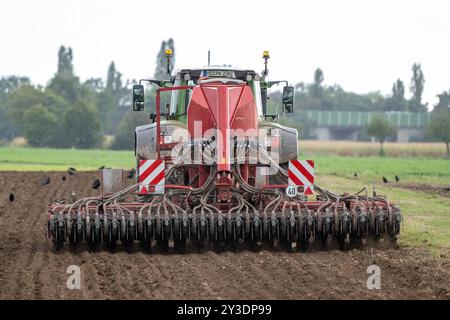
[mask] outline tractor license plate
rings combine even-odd
[[[235,79],[236,77],[234,71],[228,70],[210,70],[207,72],[207,76],[209,77],[228,78]]]

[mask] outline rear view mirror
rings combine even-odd
[[[293,113],[294,109],[294,87],[290,86],[285,86],[283,89],[282,99],[283,111],[285,113]]]
[[[144,86],[142,85],[134,85],[133,88],[133,111],[143,111],[144,109]]]

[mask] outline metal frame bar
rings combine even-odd
[[[160,92],[170,91],[181,90],[186,90],[191,89],[194,87],[192,86],[175,86],[177,87],[158,88],[156,92],[156,111],[157,131],[156,147],[157,155],[158,159],[160,159],[160,144],[161,146],[160,139],[161,132],[160,123]]]

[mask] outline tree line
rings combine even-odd
[[[373,117],[372,122],[361,132],[369,139],[374,136],[380,143],[380,155],[384,155],[383,142],[393,138],[395,133],[394,126],[383,116],[384,112],[392,111],[422,113],[428,111],[427,103],[423,103],[422,98],[425,82],[425,78],[420,63],[414,63],[411,69],[411,78],[409,88],[412,97],[407,100],[405,85],[401,79],[397,79],[392,86],[391,95],[385,96],[378,92],[373,92],[365,94],[358,94],[346,91],[338,85],[327,86],[323,84],[324,80],[324,73],[319,67],[315,70],[312,82],[308,83],[301,82],[296,85],[295,106],[298,111],[287,118],[281,118],[280,122],[298,129],[303,139],[315,139],[310,130],[315,127],[315,123],[307,117],[302,111],[308,110],[339,111],[363,111],[378,112],[379,114]],[[437,104],[433,106],[430,123],[422,139],[424,141],[437,141],[446,143],[447,158],[450,158],[450,90],[437,94],[438,100]],[[278,111],[281,92],[275,92],[269,101],[269,108],[274,112]]]
[[[37,147],[72,148],[96,148],[104,146],[105,137],[115,137],[109,146],[114,149],[132,149],[134,145],[134,130],[136,126],[148,123],[149,119],[132,112],[131,101],[131,87],[135,80],[125,80],[113,61],[109,64],[105,80],[101,78],[90,78],[83,82],[76,75],[73,63],[74,51],[69,47],[61,46],[58,51],[57,70],[46,86],[33,85],[28,77],[8,76],[0,79],[0,142],[6,143],[17,137],[25,137],[29,145]],[[154,78],[164,78],[165,67],[164,52],[166,48],[174,48],[173,38],[162,42],[161,49],[156,58],[157,63]],[[149,98],[147,107],[151,108],[153,99]],[[148,91],[150,96],[154,95],[153,91]]]
[[[412,74],[409,88],[412,96],[410,99],[406,99],[405,83],[399,78],[392,84],[392,93],[386,97],[379,92],[372,92],[365,94],[358,94],[346,91],[340,86],[336,84],[329,86],[323,84],[325,78],[323,70],[319,68],[315,70],[312,83],[307,83],[301,82],[296,85],[296,104],[299,109],[310,110],[334,110],[357,111],[398,111],[421,112],[427,112],[427,104],[422,103],[422,97],[424,89],[425,79],[420,63],[414,63],[412,67]]]

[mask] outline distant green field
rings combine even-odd
[[[422,183],[427,184],[446,185],[450,187],[450,161],[445,159],[409,158],[399,158],[361,157],[323,156],[305,155],[301,159],[314,159],[316,164],[316,169],[319,174],[330,175],[336,175],[344,177],[353,177],[355,173],[360,177],[365,179],[370,182],[381,182],[384,175],[390,181],[394,181],[395,174],[399,177],[401,182]]]
[[[65,170],[70,166],[75,167],[79,170],[94,170],[103,165],[114,168],[130,168],[135,167],[135,161],[134,152],[128,151],[92,150],[59,149],[33,148],[0,147],[0,170],[35,171],[52,171]]]
[[[399,176],[402,182],[409,182],[446,185],[450,185],[450,161],[445,159],[411,158],[403,158],[357,157],[330,155],[302,155],[302,159],[315,159],[317,173],[325,175],[336,175],[344,177],[353,177],[355,173],[369,182],[381,182],[383,176],[392,181],[395,175]],[[130,168],[135,166],[134,151],[90,150],[62,149],[30,148],[8,147],[0,147],[0,170],[18,170],[29,171],[38,170],[42,171],[53,170],[65,170],[69,166],[73,166],[80,170],[94,170],[103,165],[114,168]]]

